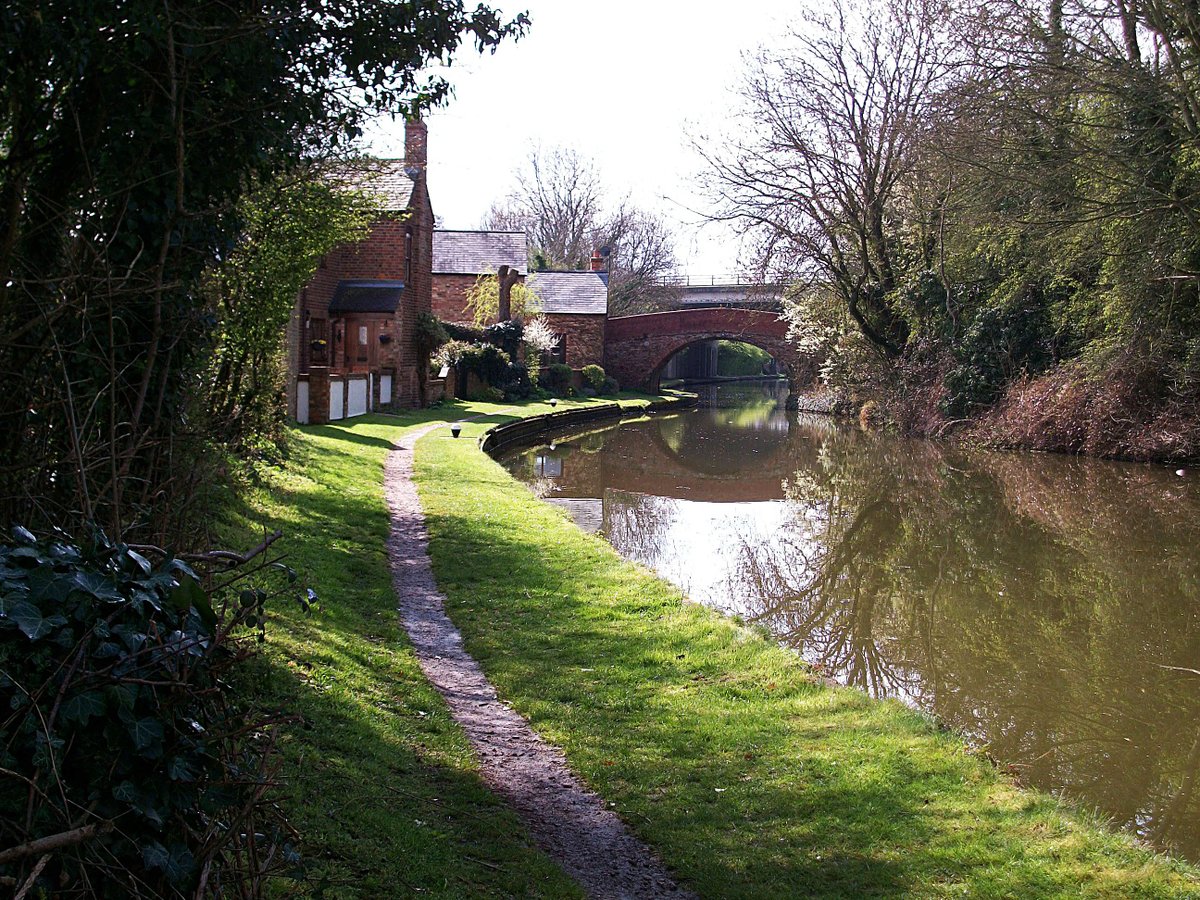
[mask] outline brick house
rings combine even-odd
[[[604,331],[608,304],[607,273],[604,269],[605,260],[598,255],[593,259],[592,271],[539,272],[527,273],[527,247],[524,232],[470,231],[437,230],[433,234],[433,311],[441,320],[468,324],[472,319],[466,308],[466,295],[481,274],[495,274],[502,264],[515,269],[540,299],[540,312],[561,339],[555,359],[577,369],[589,364],[603,365]]]
[[[432,310],[433,212],[426,184],[427,126],[418,119],[405,125],[405,159],[372,161],[355,180],[361,188],[377,194],[384,210],[364,240],[334,249],[322,259],[318,271],[299,294],[287,332],[289,367],[288,401],[289,410],[300,423],[321,423],[367,412],[382,405],[418,406],[424,401],[425,373],[411,339],[417,314]]]

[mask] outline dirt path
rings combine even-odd
[[[542,740],[522,717],[501,702],[477,662],[463,648],[461,636],[445,612],[443,595],[438,591],[431,571],[424,518],[412,479],[412,451],[417,439],[443,425],[434,424],[406,436],[387,458],[385,487],[392,520],[388,548],[400,613],[425,675],[441,693],[475,749],[485,781],[508,800],[522,818],[537,843],[594,898],[690,898],[694,896],[678,887],[653,852],[630,834],[618,817],[571,772],[561,751]]]

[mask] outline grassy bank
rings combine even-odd
[[[872,701],[860,693],[817,685],[798,659],[763,636],[682,601],[677,591],[619,556],[600,540],[584,535],[559,513],[538,501],[468,442],[433,434],[418,444],[417,479],[429,521],[435,571],[466,642],[501,692],[546,738],[563,747],[573,765],[667,861],[693,889],[712,897],[915,895],[1009,897],[1085,896],[1148,897],[1200,895],[1200,876],[1194,868],[1147,853],[1047,795],[1018,790],[950,735],[898,704]],[[484,425],[467,425],[463,437],[479,435]]]
[[[388,518],[382,492],[383,462],[389,446],[407,429],[428,421],[500,409],[483,403],[410,414],[400,419],[374,416],[298,431],[294,456],[284,471],[263,472],[257,485],[244,485],[243,500],[229,504],[221,530],[227,544],[246,547],[258,541],[262,527],[284,529],[288,563],[302,571],[321,597],[318,612],[306,617],[297,610],[279,609],[269,625],[265,657],[254,667],[253,693],[257,701],[298,718],[280,731],[286,784],[280,800],[300,834],[306,878],[279,887],[282,894],[321,897],[580,896],[576,886],[532,846],[518,820],[481,782],[467,742],[434,689],[425,681],[400,626],[385,552]]]

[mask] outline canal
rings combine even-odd
[[[500,461],[540,497],[563,508],[582,528],[602,534],[622,555],[652,568],[697,601],[762,626],[829,678],[933,714],[1028,784],[1068,796],[1159,846],[1200,861],[1200,477],[1160,467],[1044,455],[971,451],[862,431],[847,424],[783,410],[777,381],[702,388],[704,404],[694,411],[554,437],[541,446],[511,452]]]

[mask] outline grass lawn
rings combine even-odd
[[[457,441],[438,431],[418,443],[416,477],[429,522],[434,569],[467,645],[501,692],[545,738],[563,747],[572,764],[663,857],[689,887],[708,897],[880,896],[1069,897],[1200,897],[1200,873],[1193,867],[1152,854],[1044,794],[1018,790],[950,735],[898,704],[873,701],[861,693],[818,685],[797,657],[756,632],[682,600],[677,590],[619,556],[603,541],[583,534],[563,515],[538,500],[477,449],[475,439],[488,425],[471,422]],[[431,756],[435,765],[470,772],[452,728],[437,731],[445,750]],[[406,729],[431,727],[445,715],[423,685],[405,682],[434,721],[404,722]],[[364,553],[382,553],[382,524],[357,536],[374,544],[342,555],[345,564]],[[378,485],[355,485],[355,509],[376,510]],[[320,428],[310,440],[324,452],[340,446]],[[344,499],[329,497],[327,516],[347,518]],[[375,426],[357,425],[351,430],[366,439]],[[383,613],[370,629],[384,629]]]
[[[252,669],[250,689],[259,703],[300,717],[281,731],[286,783],[280,800],[301,835],[306,880],[278,885],[280,895],[324,897],[579,897],[575,884],[533,846],[517,818],[482,784],[468,743],[435,690],[425,680],[399,624],[384,544],[389,525],[381,487],[385,452],[404,430],[426,422],[500,409],[486,404],[463,404],[394,418],[375,416],[298,431],[294,456],[283,471],[268,471],[228,506],[219,530],[229,546],[247,547],[259,541],[262,527],[284,529],[285,539],[277,544],[320,594],[320,608],[309,618],[292,609],[277,609],[269,624],[266,654]]]

